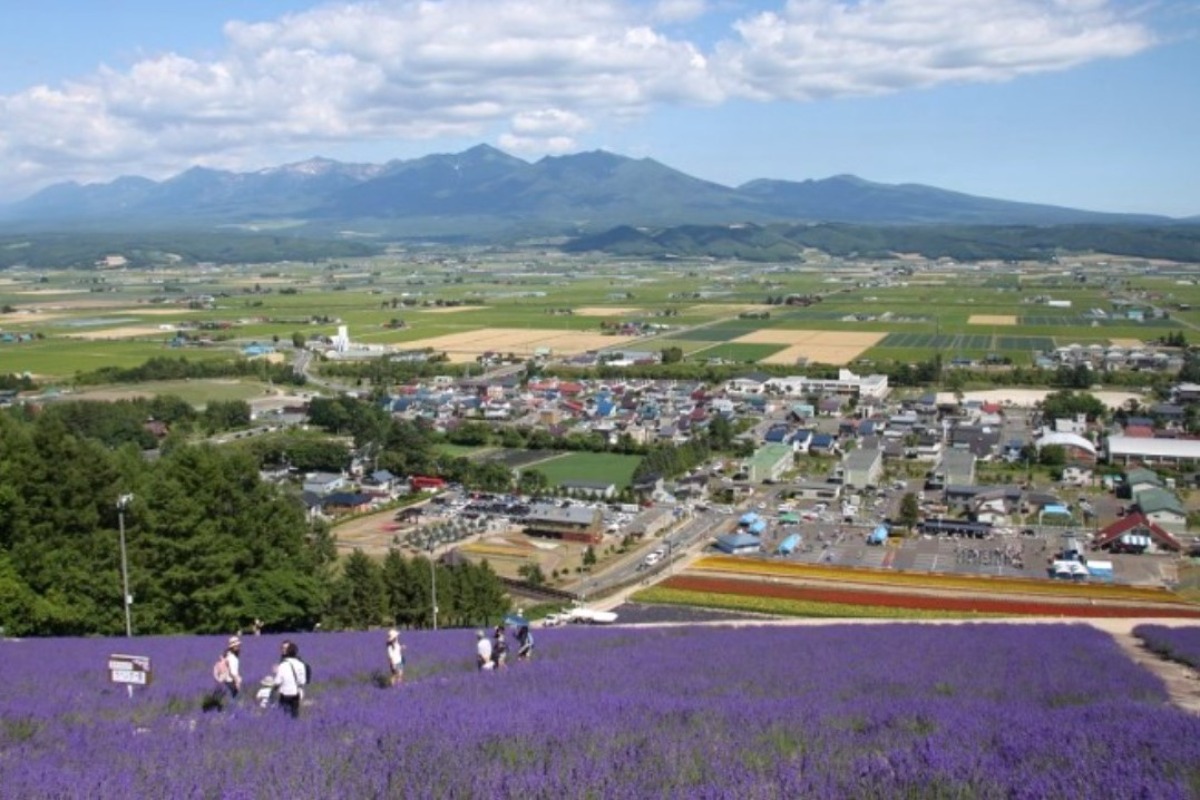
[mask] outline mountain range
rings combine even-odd
[[[316,235],[347,232],[381,236],[476,239],[509,236],[588,234],[623,226],[842,223],[872,225],[971,225],[1162,224],[1178,221],[1161,216],[1106,213],[980,197],[917,184],[885,185],[849,175],[802,181],[758,179],[734,188],[696,178],[649,158],[633,159],[601,150],[525,161],[484,144],[456,154],[438,154],[377,165],[347,163],[321,158],[250,172],[233,172],[196,167],[162,181],[133,176],[94,184],[64,183],[51,186],[0,210],[0,221],[6,229],[143,229],[235,227]]]

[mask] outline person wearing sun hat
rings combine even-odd
[[[387,655],[390,672],[390,685],[395,686],[403,682],[404,654],[405,646],[399,642],[399,631],[394,628],[387,632]]]
[[[236,700],[241,690],[242,682],[240,671],[240,654],[241,642],[239,637],[235,635],[228,639],[223,658],[225,666],[224,676],[222,681],[228,690],[231,698]]]

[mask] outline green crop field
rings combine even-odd
[[[432,251],[399,249],[386,255],[315,263],[105,270],[9,269],[0,279],[0,370],[33,373],[43,383],[69,384],[74,374],[106,366],[133,367],[159,355],[190,360],[235,358],[250,342],[277,343],[286,352],[294,337],[330,337],[344,324],[356,343],[401,346],[415,341],[494,328],[600,334],[602,322],[639,322],[666,327],[645,338],[622,338],[604,346],[651,350],[679,346],[689,359],[760,360],[780,351],[782,345],[735,342],[739,337],[765,328],[884,333],[886,338],[862,355],[864,363],[917,362],[934,356],[980,358],[997,352],[1022,365],[1055,346],[1150,342],[1171,331],[1200,342],[1200,292],[1191,265],[1157,267],[1113,257],[1120,270],[1084,262],[1082,280],[1067,263],[951,266],[931,262],[863,261],[809,252],[809,263],[768,264],[682,259],[668,263],[630,258],[559,254],[548,248]],[[166,347],[175,332],[206,340],[206,346]],[[811,307],[781,305],[788,295],[815,298]],[[763,320],[738,318],[751,305],[771,314]],[[1141,308],[1153,317],[1143,322],[1127,319],[1126,308]],[[1069,309],[1049,304],[1069,300]]]
[[[699,349],[687,354],[688,360],[696,360],[721,359],[734,362],[756,362],[784,349],[786,345],[733,343],[722,343]]]
[[[81,400],[110,400],[133,395],[169,395],[178,397],[196,407],[202,407],[208,403],[216,401],[244,400],[249,401],[263,397],[275,390],[263,383],[251,380],[218,379],[198,380],[160,381],[142,383],[130,388],[98,387],[73,393],[72,397]]]
[[[551,485],[558,485],[565,481],[573,480],[610,481],[619,489],[629,485],[635,470],[640,461],[640,457],[605,453],[569,453],[562,456],[536,464],[535,468],[544,474]]]

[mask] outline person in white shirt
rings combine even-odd
[[[492,643],[483,630],[477,631],[477,667],[481,670],[491,670],[493,667],[492,654]]]
[[[240,673],[240,652],[241,644],[239,636],[229,637],[224,655],[225,668],[222,679],[232,699],[237,700],[241,689],[242,681]]]
[[[299,716],[301,702],[303,695],[303,687],[307,682],[307,666],[299,658],[298,648],[294,642],[284,641],[281,646],[281,659],[275,668],[274,684],[278,692],[279,705],[294,718]]]
[[[390,685],[395,686],[403,682],[404,654],[405,646],[399,642],[399,631],[395,629],[390,629],[387,635],[387,656],[390,672]]]

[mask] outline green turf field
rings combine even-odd
[[[640,457],[603,453],[569,453],[537,464],[532,466],[545,475],[552,486],[570,480],[610,481],[619,489],[629,485],[635,470],[640,461]]]

